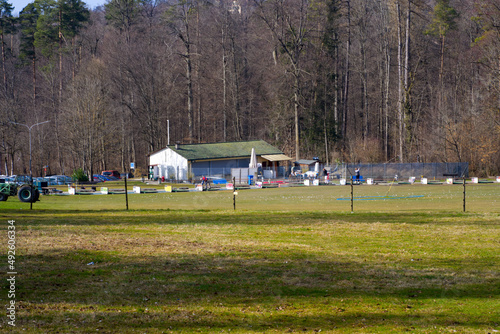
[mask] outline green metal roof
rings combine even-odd
[[[255,148],[256,155],[283,154],[282,151],[262,140],[256,140],[252,141],[232,142],[216,143],[194,144],[179,144],[177,150],[174,144],[167,147],[171,149],[188,160],[192,161],[197,160],[223,159],[228,158],[243,158],[250,157],[252,148]]]

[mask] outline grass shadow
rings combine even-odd
[[[79,250],[55,249],[31,256],[19,257],[22,268],[18,288],[24,314],[21,321],[25,326],[37,321],[46,329],[62,328],[69,325],[64,319],[70,318],[72,324],[85,331],[99,329],[105,332],[129,332],[148,328],[211,332],[231,329],[251,332],[273,330],[280,332],[334,328],[343,329],[391,326],[401,328],[465,325],[466,319],[458,312],[469,299],[490,308],[497,302],[500,291],[498,272],[491,272],[489,276],[468,270],[460,272],[444,268],[415,269],[396,265],[374,265],[359,261],[325,260],[320,256],[305,256],[300,252],[283,252],[278,249],[249,253],[235,246],[233,250],[205,255],[181,254],[166,256],[133,255],[95,250]],[[467,327],[481,327],[494,326],[493,315],[474,319]],[[193,243],[193,252],[204,245]]]

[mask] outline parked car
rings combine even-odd
[[[13,183],[15,178],[15,176],[9,176],[5,177],[5,183]]]
[[[108,170],[106,171],[102,171],[101,174],[103,176],[107,176],[105,177],[112,176],[118,178],[116,179],[121,179],[120,173],[118,171],[114,170]]]
[[[107,178],[103,176],[98,174],[94,174],[93,176],[93,180],[96,182],[105,182],[109,180],[108,178],[107,180]]]
[[[129,179],[134,177],[135,176],[131,173],[122,173],[120,174],[121,178],[125,178]]]
[[[45,182],[49,183],[49,179],[45,177],[36,177],[35,179],[34,177],[34,182]]]
[[[73,183],[73,179],[71,177],[64,175],[53,175],[48,177],[47,178],[50,186],[51,185],[65,185]]]
[[[28,175],[16,175],[12,181],[11,183],[15,183],[19,185],[28,184],[30,184],[32,180],[30,176]]]

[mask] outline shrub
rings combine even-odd
[[[85,182],[89,181],[89,179],[87,175],[85,173],[82,168],[77,168],[79,169],[74,170],[72,176],[73,179],[80,182]]]

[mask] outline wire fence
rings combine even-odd
[[[335,166],[337,172],[336,174],[343,178],[349,178],[353,175],[356,168],[359,168],[360,174],[365,178],[371,178],[375,180],[382,180],[403,179],[413,177],[423,177],[431,179],[441,179],[451,177],[468,177],[469,169],[469,164],[466,162],[457,162],[455,163],[396,163],[374,164],[343,164]]]

